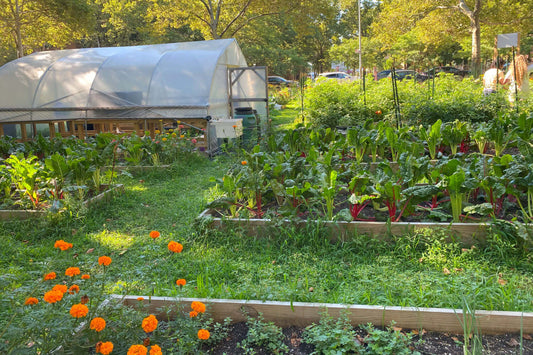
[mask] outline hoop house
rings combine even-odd
[[[19,130],[25,131],[24,123],[34,124],[67,122],[67,127],[58,130],[65,136],[70,128],[68,124],[83,124],[86,132],[88,122],[103,124],[127,120],[136,124],[135,130],[148,129],[160,120],[193,119],[215,120],[231,118],[231,112],[228,82],[228,68],[246,67],[246,61],[235,39],[136,46],[76,49],[38,52],[6,64],[0,68],[0,125],[12,123],[23,124]],[[248,92],[263,91],[264,82],[253,79],[240,81],[234,96],[243,97]],[[9,125],[4,128],[7,135]]]

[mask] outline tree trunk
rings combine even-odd
[[[470,22],[470,30],[472,34],[472,53],[471,62],[472,74],[476,79],[481,73],[481,61],[480,57],[481,53],[481,41],[480,18],[480,13],[482,6],[482,0],[475,0],[474,10],[471,10],[467,5],[464,0],[460,0],[458,6],[461,12],[462,12],[469,18]]]

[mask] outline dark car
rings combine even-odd
[[[281,87],[285,87],[290,86],[295,84],[295,82],[284,78],[279,76],[268,76],[267,80],[269,85],[274,86]]]
[[[396,80],[401,81],[405,79],[408,80],[414,80],[416,77],[416,81],[421,82],[423,82],[428,79],[428,76],[424,74],[418,73],[416,71],[412,70],[395,70],[396,76]],[[389,73],[388,77],[392,78],[392,73],[393,72]]]
[[[392,70],[384,70],[382,71],[381,71],[377,73],[377,77],[376,80],[380,80],[388,77],[391,71]]]
[[[427,73],[428,77],[433,77],[434,75],[442,72],[455,75],[457,76],[464,77],[470,74],[470,71],[466,70],[462,70],[454,67],[448,66],[441,66],[430,69]]]

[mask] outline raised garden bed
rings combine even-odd
[[[286,226],[294,226],[305,227],[310,224],[318,224],[326,230],[332,241],[340,240],[345,241],[357,235],[364,234],[385,240],[393,235],[397,236],[425,229],[436,229],[445,230],[450,232],[449,239],[458,241],[468,246],[484,241],[491,226],[491,223],[449,223],[427,222],[371,222],[359,221],[347,222],[339,221],[335,222],[327,221],[304,221],[282,220],[281,223]],[[208,221],[207,226],[214,229],[237,228],[244,230],[247,235],[257,237],[267,235],[268,231],[279,226],[280,221],[273,221],[269,219],[254,219],[224,218],[216,217],[215,211],[207,209],[200,214],[199,219]]]
[[[125,191],[123,184],[117,184],[115,185],[102,185],[100,193],[82,202],[86,207],[93,206],[102,202],[109,201],[116,193]],[[46,216],[49,212],[45,210],[0,210],[0,221],[13,220],[21,220],[33,218],[38,218]]]
[[[349,310],[349,319],[353,325],[372,323],[377,326],[388,326],[393,320],[397,327],[408,329],[422,329],[429,331],[456,333],[463,333],[463,325],[475,321],[475,327],[483,334],[526,333],[533,333],[533,313],[475,310],[474,317],[460,309],[378,306],[291,302],[257,301],[251,300],[202,299],[143,296],[147,311],[157,316],[166,317],[167,313],[162,310],[180,303],[184,306],[188,306],[193,301],[201,301],[208,305],[210,314],[216,322],[222,322],[226,317],[230,317],[233,322],[242,322],[247,320],[243,311],[253,317],[261,313],[266,321],[272,322],[281,327],[295,326],[304,327],[320,321],[321,313],[325,308],[333,318],[338,318],[343,310]],[[113,298],[121,300],[123,304],[131,306],[138,305],[138,296],[129,296],[112,295]]]

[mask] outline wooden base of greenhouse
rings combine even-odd
[[[483,334],[526,333],[533,333],[533,313],[475,310],[475,314],[465,313],[459,309],[374,306],[291,302],[255,301],[219,299],[200,299],[144,296],[142,301],[152,314],[164,316],[168,307],[180,307],[188,312],[192,301],[200,301],[206,304],[211,317],[217,322],[221,322],[228,316],[235,322],[246,321],[245,312],[253,317],[261,313],[266,321],[271,321],[280,327],[295,326],[304,327],[313,323],[318,323],[325,309],[332,318],[338,318],[345,309],[349,312],[348,317],[353,325],[372,323],[376,326],[388,326],[394,320],[395,326],[407,329],[423,329],[427,331],[433,331],[455,333],[463,333],[463,326],[466,322],[473,329],[477,329]],[[113,295],[112,297],[129,306],[138,305],[140,296],[127,296]]]

